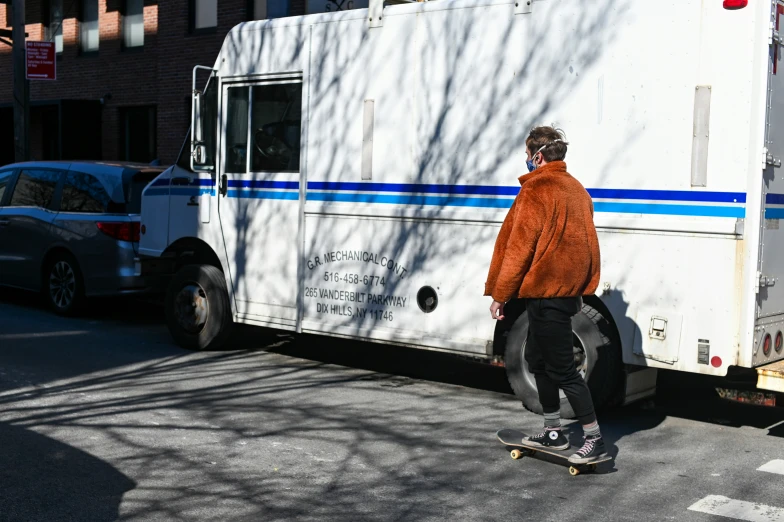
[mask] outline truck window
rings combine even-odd
[[[282,172],[286,171],[299,172],[301,123],[302,86],[299,82],[273,85],[254,86],[252,90],[251,129],[252,135],[251,170],[255,172],[265,171]]]
[[[226,134],[226,173],[247,173],[248,110],[249,98],[249,87],[234,87],[228,89],[227,97]]]

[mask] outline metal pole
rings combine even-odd
[[[13,0],[12,6],[13,12],[12,38],[13,42],[13,73],[14,79],[13,90],[14,112],[14,137],[15,161],[20,162],[29,160],[29,82],[26,78],[25,23],[25,0]]]

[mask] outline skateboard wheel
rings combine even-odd
[[[517,449],[511,451],[511,458],[516,460],[522,458],[523,455],[521,451]]]
[[[576,476],[580,474],[580,470],[577,468],[573,466],[570,466],[569,471],[570,475],[572,476]]]

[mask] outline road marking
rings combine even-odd
[[[784,475],[784,460],[778,459],[769,462],[758,468],[756,470],[777,474]]]
[[[732,499],[718,495],[709,495],[688,508],[689,510],[703,513],[752,522],[784,522],[784,508],[770,506]]]
[[[14,334],[4,334],[0,335],[0,340],[6,340],[23,339],[36,338],[55,337],[66,336],[85,335],[89,333],[86,331],[57,331],[53,332],[26,333]]]

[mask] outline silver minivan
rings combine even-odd
[[[40,291],[51,308],[59,314],[68,315],[79,311],[86,297],[140,293],[157,290],[155,281],[141,275],[138,251],[142,189],[163,171],[164,167],[121,163],[93,162],[26,162],[0,167],[0,285]]]

